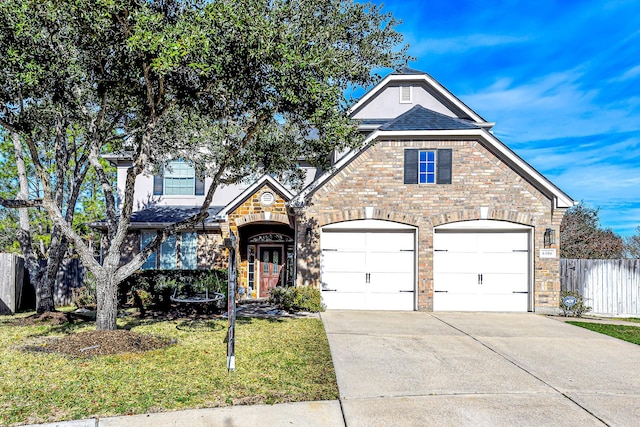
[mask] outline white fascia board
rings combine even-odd
[[[252,194],[259,188],[266,183],[271,184],[275,190],[279,192],[290,200],[295,196],[292,193],[276,180],[268,174],[265,174],[252,184],[228,204],[216,215],[216,219],[225,219],[230,211]]]
[[[483,129],[468,129],[464,130],[454,130],[392,131],[374,131],[363,143],[361,148],[353,150],[342,158],[333,169],[325,173],[293,199],[291,204],[304,205],[306,197],[322,185],[336,173],[338,172],[355,157],[361,153],[373,141],[377,139],[402,138],[409,139],[427,138],[442,139],[462,138],[467,139],[480,139],[495,150],[501,158],[517,168],[524,174],[554,197],[554,208],[568,208],[575,205],[575,201],[510,149],[487,130]]]
[[[360,108],[370,99],[383,89],[386,85],[392,82],[418,81],[422,80],[428,85],[432,87],[447,100],[474,120],[480,127],[492,127],[496,123],[487,122],[437,81],[427,74],[416,75],[418,74],[403,75],[397,74],[390,74],[368,92],[348,110],[348,114],[350,115]]]

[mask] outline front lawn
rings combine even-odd
[[[581,322],[573,321],[569,321],[568,323],[617,338],[636,344],[640,344],[640,327],[622,325]]]
[[[40,351],[26,351],[26,347],[46,349],[49,337],[96,329],[93,322],[77,324],[22,324],[26,314],[0,317],[0,425],[49,422],[85,418],[231,405],[336,399],[338,392],[328,344],[321,320],[316,318],[284,319],[238,319],[236,329],[236,372],[228,373],[226,367],[226,321],[219,319],[156,321],[138,321],[133,318],[119,320],[119,325],[141,334],[160,336],[177,342],[163,348],[146,352],[87,357],[74,357]]]

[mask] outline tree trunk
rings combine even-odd
[[[96,328],[98,330],[115,330],[117,327],[116,323],[117,313],[117,283],[114,279],[113,274],[105,274],[95,278],[97,279],[96,287],[97,305]]]
[[[20,228],[16,236],[21,246],[22,251],[31,280],[35,287],[36,299],[36,309],[37,313],[42,313],[55,310],[53,295],[53,287],[55,280],[51,283],[46,273],[46,267],[41,266],[33,252],[29,216],[27,208],[19,208],[19,220]],[[24,161],[22,147],[19,135],[13,132],[11,134],[14,150],[18,175],[19,187],[19,192],[16,199],[24,200],[28,200],[29,189],[26,168]]]

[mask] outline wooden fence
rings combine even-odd
[[[561,289],[578,292],[586,301],[586,305],[592,307],[591,313],[600,315],[619,316],[640,316],[640,259],[623,259],[603,260],[581,259],[560,259]]]
[[[0,253],[0,314],[14,313],[21,308],[22,302],[22,296],[24,273],[24,259],[14,254],[6,253]]]
[[[35,309],[35,291],[25,267],[23,258],[14,254],[0,253],[0,313],[10,313],[19,310]],[[77,258],[70,258],[62,261],[56,279],[54,290],[54,302],[56,306],[72,305],[72,289],[84,286],[84,278],[86,270]],[[41,261],[44,267],[47,262]]]

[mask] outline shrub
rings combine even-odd
[[[77,288],[72,289],[72,301],[75,306],[80,309],[85,309],[94,310],[97,305],[96,295],[94,290],[92,290],[88,285],[83,287]]]
[[[271,290],[269,301],[281,309],[287,311],[300,311],[319,312],[324,311],[326,307],[322,303],[320,290],[307,286],[301,287],[277,287]]]
[[[574,291],[562,291],[560,297],[560,307],[565,317],[570,316],[577,317],[581,317],[583,313],[589,312],[592,308],[586,305],[583,297],[578,293]],[[567,296],[573,296],[576,300],[576,304],[571,307],[567,307],[564,303],[564,298]]]
[[[82,287],[72,289],[72,302],[78,309],[82,308],[91,310],[95,310],[97,306],[97,302],[96,287],[95,280],[92,274],[89,271],[84,278],[84,286]]]

